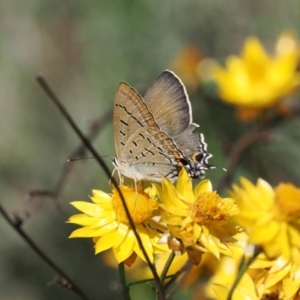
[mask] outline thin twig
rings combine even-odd
[[[237,140],[237,142],[233,145],[232,150],[229,156],[229,162],[226,168],[227,171],[224,174],[217,187],[217,190],[220,191],[229,184],[229,183],[231,179],[236,165],[237,165],[245,151],[258,141],[261,140],[265,139],[266,135],[269,134],[269,131],[262,131],[258,129],[260,128],[255,128],[245,133],[241,138]]]
[[[169,278],[171,279],[166,283],[164,287],[166,291],[166,299],[170,299],[177,290],[178,292],[178,289],[181,283],[182,282],[178,280],[179,276],[183,275],[182,274],[181,270],[175,273],[175,274],[167,276],[166,279]],[[179,283],[175,285],[176,280]],[[167,290],[171,287],[173,288],[169,290],[169,291]]]
[[[73,280],[60,268],[39,248],[29,236],[25,233],[20,225],[20,222],[15,222],[10,218],[8,214],[2,206],[0,204],[0,212],[1,214],[7,222],[23,239],[40,258],[44,261],[54,270],[64,278],[70,285],[72,290],[83,299],[87,300],[89,299],[85,294]]]
[[[192,265],[190,261],[187,261],[185,265],[182,267],[180,271],[179,271],[175,274],[176,278],[174,278],[165,285],[165,290],[169,290],[166,293],[166,299],[170,299],[175,292],[178,291],[179,287],[181,287],[184,281],[189,274],[190,271],[192,267]],[[182,275],[179,279],[177,278],[181,275]]]
[[[50,99],[55,105],[84,144],[89,150],[95,158],[106,174],[109,179],[110,177],[112,183],[119,194],[123,204],[123,206],[129,221],[131,227],[137,240],[139,246],[153,275],[155,282],[157,286],[157,291],[159,299],[165,300],[163,288],[156,270],[154,266],[150,260],[145,250],[140,237],[136,229],[123,195],[114,177],[111,177],[111,173],[109,169],[104,161],[92,145],[88,139],[81,131],[71,116],[66,109],[59,100],[50,87],[42,75],[37,75],[36,79],[40,86]]]
[[[27,199],[31,199],[36,196],[49,197],[53,198],[54,202],[58,209],[62,211],[62,208],[60,202],[60,196],[62,193],[69,176],[70,176],[72,169],[73,171],[74,164],[66,161],[63,167],[59,178],[53,190],[45,190],[37,189],[27,192],[25,196]],[[103,127],[112,117],[112,110],[108,110],[99,120],[94,121],[87,135],[87,137],[90,141],[94,139],[99,133],[99,129]],[[69,158],[79,158],[83,157],[86,149],[85,144],[81,143],[80,145],[73,150],[69,156]]]
[[[270,134],[270,127],[277,125],[283,121],[287,120],[286,116],[279,115],[277,111],[274,110],[273,112],[269,114],[264,118],[262,118],[258,125],[254,128],[247,132],[243,135],[236,141],[232,147],[232,150],[229,156],[229,160],[227,168],[226,167],[227,171],[222,178],[217,186],[217,190],[221,190],[228,185],[232,177],[235,167],[241,159],[244,153],[254,144],[258,141],[263,140]],[[289,116],[290,118],[298,116],[300,113],[300,104],[291,108]]]
[[[66,162],[64,166],[59,180],[54,190],[55,192],[54,194],[56,199],[58,200],[66,181],[68,176],[73,168],[74,164],[70,163],[71,162]],[[94,139],[99,132],[99,129],[103,127],[112,117],[112,110],[110,110],[104,114],[98,121],[95,121],[89,133],[87,134],[87,138],[91,141]],[[85,153],[86,147],[84,143],[82,143],[70,154],[69,158],[78,158],[83,157],[84,153]]]

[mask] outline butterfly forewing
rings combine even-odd
[[[172,179],[178,175],[178,173],[182,166],[180,162],[185,160],[182,153],[174,144],[172,140],[165,134],[159,130],[154,128],[149,128],[145,130],[143,128],[130,136],[127,140],[123,149],[122,155],[123,163],[126,163],[132,167],[137,174],[136,176],[139,177],[141,173],[146,180],[159,181],[164,177]]]
[[[133,134],[138,131],[142,128],[154,128],[158,129],[158,127],[154,120],[152,115],[143,101],[142,97],[138,94],[136,90],[131,87],[126,83],[122,82],[118,87],[114,102],[114,135],[116,152],[118,158],[122,158],[122,151],[121,151],[125,144],[127,139]]]

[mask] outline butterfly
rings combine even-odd
[[[178,77],[171,71],[165,69],[148,89],[143,97],[127,83],[121,82],[118,87],[114,101],[114,135],[116,156],[112,161],[119,174],[136,180],[146,180],[156,182],[161,182],[162,178],[169,178],[172,182],[176,180],[182,168],[185,168],[191,178],[203,178],[207,169],[216,168],[208,163],[208,159],[213,155],[207,152],[207,146],[202,133],[192,133],[199,125],[192,122],[192,111],[190,102],[184,85]]]

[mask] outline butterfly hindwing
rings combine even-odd
[[[161,130],[171,137],[178,134],[182,133],[191,123],[192,116],[190,103],[184,86],[180,79],[173,73],[166,70],[158,77],[145,93],[144,100]]]
[[[156,122],[160,129],[171,137],[177,146],[192,162],[196,162],[205,168],[208,160],[211,156],[207,151],[207,145],[202,134],[193,132],[199,125],[192,123],[192,114],[190,101],[184,85],[182,82],[173,72],[167,70],[162,72],[152,85],[148,89],[144,97],[144,101],[153,115]]]

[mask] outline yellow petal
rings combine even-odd
[[[169,213],[177,215],[184,216],[186,217],[188,215],[188,211],[185,209],[183,209],[179,207],[173,206],[169,206],[164,204],[160,204],[160,207]]]
[[[102,201],[102,199],[98,199],[95,197],[90,197],[91,200],[100,207],[102,208],[100,209],[108,210],[112,210],[113,208],[111,198],[107,203],[106,201]]]
[[[111,196],[104,192],[100,190],[92,190],[93,197],[92,195],[92,197],[94,202],[98,204],[103,204],[112,202],[111,201]]]
[[[269,288],[273,286],[277,283],[281,281],[288,273],[290,270],[290,266],[289,264],[284,267],[282,267],[275,272],[272,271],[272,267],[271,269],[269,272],[269,273],[265,282],[265,288]]]
[[[140,224],[137,228],[138,232],[145,250],[151,262],[152,260],[153,262],[153,257],[152,244],[148,234],[144,227],[141,225]],[[135,241],[134,250],[140,258],[146,261],[144,256],[136,240]]]
[[[203,232],[199,240],[204,247],[210,251],[213,255],[219,259],[220,255],[220,254],[219,250],[214,241],[214,240],[211,235],[208,229],[204,226],[202,226]]]
[[[209,235],[209,236],[207,240],[208,244],[207,242],[206,247],[216,258],[220,259],[220,250],[218,246],[216,245],[215,240],[212,235]]]
[[[280,231],[280,224],[272,219],[269,224],[265,224],[265,226],[257,226],[253,227],[251,232],[249,236],[249,242],[252,243],[259,245],[266,243],[268,243],[276,238]]]
[[[133,232],[134,231],[129,231],[128,234],[124,240],[118,246],[113,248],[114,254],[116,258],[119,263],[124,261],[129,257],[130,257],[133,252],[133,248],[135,240],[135,238]]]
[[[94,224],[101,220],[101,216],[100,218],[90,217],[84,214],[79,214],[71,216],[67,222],[67,223],[71,223],[83,226],[89,226]]]
[[[108,249],[113,247],[115,243],[115,241],[119,239],[119,233],[117,230],[113,230],[112,232],[101,237],[100,237],[95,246],[95,254],[97,254]]]
[[[256,76],[260,76],[262,75],[258,72],[263,72],[269,65],[270,64],[270,60],[262,45],[259,40],[255,37],[251,37],[247,39],[246,38],[245,45],[242,55],[244,59],[248,69],[251,75]]]
[[[275,193],[273,189],[268,182],[260,178],[257,181],[257,187],[260,193],[260,197],[264,200],[260,202],[263,202],[265,207],[270,207],[274,205],[274,201]]]
[[[84,228],[80,228],[75,230],[70,234],[69,238],[87,238],[94,237],[95,235],[95,230],[92,230],[88,227],[82,227]]]
[[[115,229],[118,225],[116,222],[113,222],[109,224],[100,228],[97,228],[85,227],[74,230],[69,237],[70,238],[79,238],[98,237],[108,233]]]
[[[166,224],[173,226],[171,225],[178,226],[182,220],[183,219],[179,216],[171,215],[168,214],[170,213],[166,213],[162,212],[162,217],[160,218],[160,222],[163,223],[168,223]]]
[[[105,218],[103,215],[103,217],[99,219],[95,219],[95,222],[92,226],[91,224],[91,227],[96,229],[98,227],[107,226],[105,225],[112,223],[110,222],[116,221],[116,219],[114,213],[112,213],[108,214]]]
[[[164,204],[171,206],[180,207],[185,208],[186,206],[183,202],[179,200],[177,194],[178,196],[177,191],[175,187],[170,181],[164,178],[162,182],[162,194],[160,194],[160,198]]]
[[[195,198],[198,198],[199,197],[201,193],[208,192],[212,192],[212,185],[210,181],[208,180],[202,180],[195,188],[194,192],[195,194]]]
[[[84,212],[85,214],[90,216],[93,217],[99,217],[103,211],[103,209],[98,205],[92,203],[81,201],[70,202],[71,206],[72,205],[80,211]]]
[[[122,224],[122,223],[118,225],[117,230],[119,234],[118,235],[114,242],[114,247],[118,247],[127,237],[131,230],[126,224]]]
[[[194,196],[192,182],[191,178],[188,175],[185,169],[183,168],[180,173],[179,176],[176,186],[178,194],[187,201],[189,201],[189,199],[192,203],[195,197]]]

